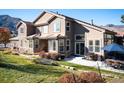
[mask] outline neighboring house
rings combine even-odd
[[[87,55],[87,53],[92,52],[100,55],[104,55],[104,51],[102,49],[104,46],[108,44],[113,42],[114,38],[114,36],[116,33],[112,31],[95,25],[82,21],[76,19],[63,15],[56,13],[45,11],[34,21],[34,22],[27,25],[27,23],[22,21],[17,25],[18,35],[15,39],[15,41],[13,37],[11,40],[13,42],[16,42],[18,48],[21,53],[27,52],[25,53],[32,53],[39,52],[43,50],[47,52],[56,52],[66,56],[73,55]],[[11,44],[14,45],[13,43]]]
[[[106,25],[108,26],[103,26],[104,28],[115,31],[117,33],[115,37],[115,42],[119,44],[123,44],[124,46],[124,25]]]
[[[32,47],[31,49],[29,46],[29,40],[27,40],[27,37],[31,35],[35,34],[35,28],[31,22],[21,21],[17,24],[17,26],[16,27],[18,32],[18,36],[10,39],[11,43],[11,47],[15,49],[17,48],[20,53],[33,53]]]

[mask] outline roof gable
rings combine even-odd
[[[65,15],[56,13],[55,12],[43,11],[42,14],[39,15],[36,19],[36,21],[35,19],[33,23],[35,24],[40,18],[42,18],[45,14],[46,13],[47,13],[52,16],[46,19],[48,19],[46,22],[47,25],[49,22],[50,21],[54,18],[57,17],[69,20],[76,22],[82,25],[84,25],[91,28],[95,29],[102,32],[103,31],[112,31],[112,30],[101,27],[93,24],[88,23],[84,21],[79,20]]]
[[[44,11],[32,22],[36,25],[36,24],[40,24],[49,23],[49,21],[50,21],[56,17],[63,18],[64,20],[65,17],[52,12]]]

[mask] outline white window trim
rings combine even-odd
[[[91,46],[92,46],[93,50],[93,51],[88,50],[90,51],[88,52],[94,52],[94,44],[93,40],[90,40],[89,39],[88,46],[89,44],[88,48]],[[91,45],[90,46],[89,42],[92,41],[93,44]]]
[[[56,51],[56,40],[52,40],[53,45],[52,43],[53,47],[53,51]],[[54,45],[55,43],[55,47]]]
[[[61,32],[61,20],[57,20],[59,21],[56,21],[53,25],[54,28],[52,29],[54,29],[53,32]],[[59,31],[55,30],[57,29],[57,23],[59,23],[60,30]]]
[[[66,29],[67,32],[71,31],[70,30],[70,22],[66,22],[66,28],[69,27],[69,30]],[[67,23],[69,23],[69,26],[67,26]]]
[[[33,39],[29,40],[29,48],[33,48],[33,40],[31,40]]]
[[[71,44],[70,39],[66,39],[66,51],[69,52],[70,52],[71,48],[70,50],[71,46],[70,42]],[[67,41],[69,41],[69,45],[67,45]],[[69,50],[67,50],[67,46],[69,46]]]
[[[40,27],[40,32],[43,33],[48,33],[48,25],[45,25]]]
[[[76,41],[75,44],[75,48],[74,52],[75,50],[75,55],[81,55],[79,54],[77,54],[76,51],[76,44],[79,43],[84,43],[82,42]],[[84,46],[84,51],[85,51],[85,47]],[[80,48],[80,46],[78,47]],[[79,51],[80,54],[80,50]],[[85,53],[85,52],[84,52],[84,53]]]
[[[75,41],[84,41],[82,40],[76,40],[76,36],[84,36],[86,35],[84,34],[76,34],[75,37]],[[85,36],[84,38],[85,41]]]
[[[99,52],[97,53],[101,52],[100,47],[100,40],[95,40],[95,44],[94,45],[95,47],[93,48],[99,47]],[[96,41],[99,41],[99,45],[96,45]],[[96,52],[97,52],[95,48],[94,50]]]
[[[59,51],[62,52],[64,51],[64,39],[59,39],[59,45],[58,43],[59,47]],[[63,51],[60,50],[60,46],[63,46]],[[60,40],[62,40],[63,45],[60,45]]]
[[[48,33],[48,27],[47,25],[45,26],[43,26],[43,33]],[[45,31],[46,29],[47,31]]]
[[[20,33],[24,33],[24,28],[22,27],[20,27]]]
[[[39,48],[39,39],[37,39],[35,39],[34,42],[34,48],[37,48],[35,47],[36,45],[36,41],[37,42],[38,45],[37,49],[38,48]],[[38,40],[38,43],[37,41],[37,40]]]

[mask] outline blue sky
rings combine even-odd
[[[50,11],[58,12],[58,13],[62,14],[82,20],[82,21],[91,22],[91,18],[92,19],[94,20],[94,24],[99,25],[113,24],[117,25],[124,25],[124,24],[123,24],[120,22],[121,18],[121,14],[122,16],[124,13],[124,9],[120,10],[122,9],[52,9],[48,11]],[[32,23],[33,19],[34,21],[36,17],[41,14],[43,10],[41,9],[0,9],[0,15],[9,15],[11,16],[20,18],[26,21],[31,21]]]

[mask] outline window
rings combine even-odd
[[[66,31],[70,31],[70,23],[68,21],[66,24]]]
[[[53,42],[53,50],[56,50],[56,43],[54,39]]]
[[[112,44],[114,41],[114,35],[108,34],[104,34],[104,41],[105,45],[110,44]]]
[[[89,42],[89,51],[92,52],[93,52],[93,41],[91,39]]]
[[[79,35],[75,35],[75,40],[78,41],[84,41],[84,34],[77,34]]]
[[[59,49],[60,51],[64,51],[64,39],[60,39],[59,42]]]
[[[70,51],[70,39],[67,39],[66,42],[66,51]]]
[[[41,34],[43,32],[44,33],[48,33],[48,26],[42,26],[41,29]]]
[[[48,33],[48,26],[44,26],[44,33]]]
[[[33,46],[33,40],[29,40],[29,48],[32,48]]]
[[[23,40],[21,40],[21,47],[23,47]]]
[[[24,32],[24,28],[21,27],[20,29],[20,33],[23,33]]]
[[[95,52],[100,52],[100,41],[99,40],[95,40]]]
[[[34,42],[34,48],[38,48],[39,44],[39,40],[37,39],[35,39]]]
[[[60,24],[62,22],[58,21],[54,23],[54,32],[60,32],[60,27],[61,29]]]

